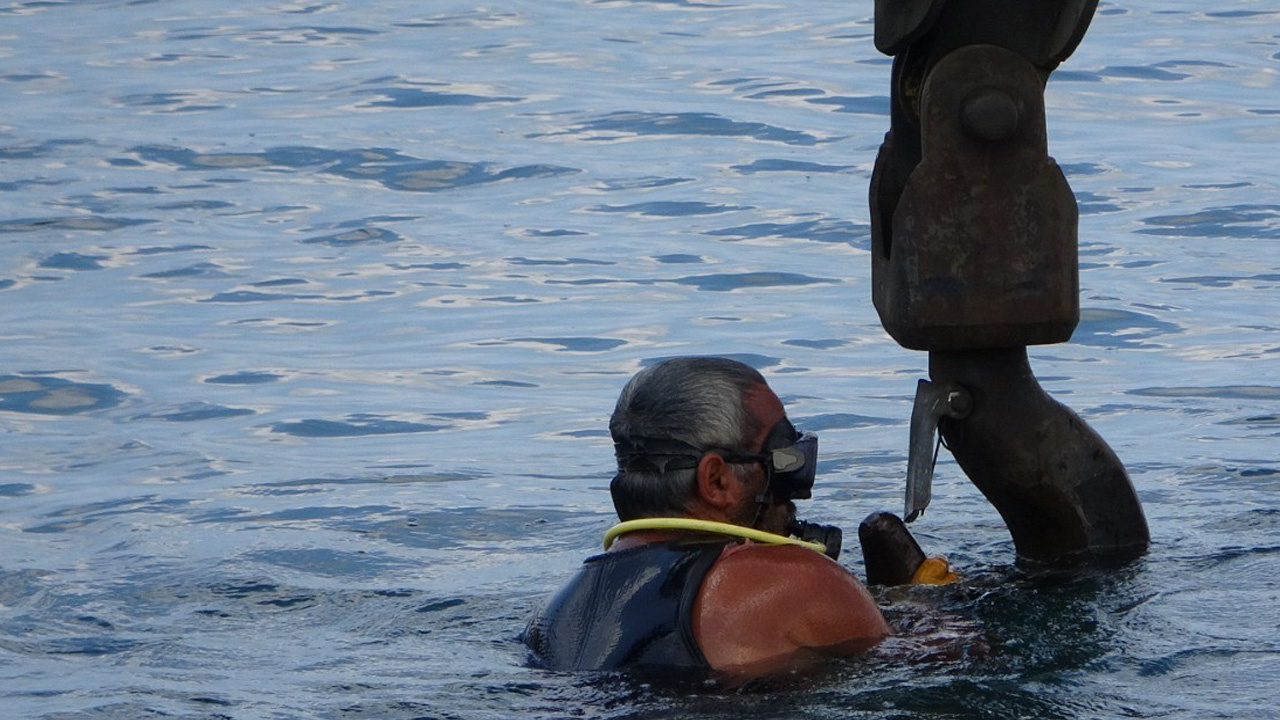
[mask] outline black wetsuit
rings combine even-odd
[[[661,542],[593,556],[585,560],[575,577],[530,621],[523,638],[541,664],[557,670],[678,669],[710,669],[692,633],[692,608],[706,574],[728,543],[722,540],[710,542]]]

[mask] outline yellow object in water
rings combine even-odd
[[[958,574],[952,571],[946,558],[940,555],[930,555],[918,566],[910,581],[913,585],[918,584],[939,585],[952,583],[959,579]]]

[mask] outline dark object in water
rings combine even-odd
[[[926,555],[901,519],[891,513],[882,511],[871,514],[860,523],[858,532],[864,558],[867,584],[891,586],[910,584],[919,566],[926,560]]]

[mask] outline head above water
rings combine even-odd
[[[758,483],[752,497],[789,505],[791,499],[808,498],[816,463],[817,437],[797,433],[786,417],[782,404],[758,371],[738,361],[714,357],[687,357],[667,360],[638,372],[622,390],[609,425],[618,461],[618,473],[610,486],[614,504],[620,520],[688,515],[705,497],[705,463],[710,460],[715,468],[726,467],[738,478]]]

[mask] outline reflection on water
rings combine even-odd
[[[112,407],[120,403],[125,394],[113,386],[106,384],[79,383],[54,377],[38,376],[0,376],[0,411],[57,415],[80,413]]]
[[[166,164],[182,170],[228,169],[233,170],[270,169],[316,169],[320,172],[355,180],[373,180],[392,190],[430,192],[455,189],[471,185],[514,179],[533,179],[575,173],[575,169],[548,165],[523,166],[493,171],[488,163],[428,160],[405,156],[393,150],[375,148],[345,151],[335,151],[306,147],[279,147],[260,153],[200,153],[184,148],[156,146],[143,146],[129,150],[143,160]]]
[[[1216,207],[1184,215],[1170,215],[1145,218],[1143,222],[1150,227],[1142,228],[1136,231],[1147,234],[1180,237],[1230,238],[1263,240],[1280,238],[1280,205],[1238,205],[1227,207]]]
[[[10,101],[0,132],[0,277],[5,349],[0,374],[0,712],[23,718],[262,717],[1258,717],[1274,704],[1280,521],[1277,398],[1280,195],[1275,184],[1277,11],[1253,3],[1213,10],[1187,2],[1103,5],[1079,51],[1051,78],[1047,96],[1051,149],[1075,188],[1081,211],[1081,322],[1071,343],[1032,349],[1032,363],[1047,389],[1090,421],[1126,461],[1147,510],[1156,545],[1144,560],[1118,571],[1042,577],[1015,570],[1004,524],[944,453],[929,513],[915,527],[928,550],[946,552],[967,578],[958,586],[879,594],[901,636],[870,655],[834,664],[819,676],[744,687],[657,688],[632,678],[568,676],[529,668],[518,635],[531,611],[599,542],[610,522],[608,412],[630,373],[669,356],[708,352],[737,358],[769,375],[799,426],[823,433],[822,476],[806,516],[850,528],[872,510],[900,508],[911,395],[928,362],[886,337],[870,304],[866,185],[887,124],[889,62],[872,48],[871,4],[665,0],[562,0],[504,5],[288,2],[272,6],[180,0],[167,3],[13,2],[1,8],[0,83]]]
[[[666,114],[631,112],[618,112],[573,126],[562,132],[548,134],[578,135],[587,140],[598,141],[670,135],[702,135],[726,137],[744,137],[756,140],[803,146],[816,145],[824,141],[807,133],[756,123],[735,121],[708,113],[680,113]],[[535,134],[529,137],[536,139],[541,136]]]

